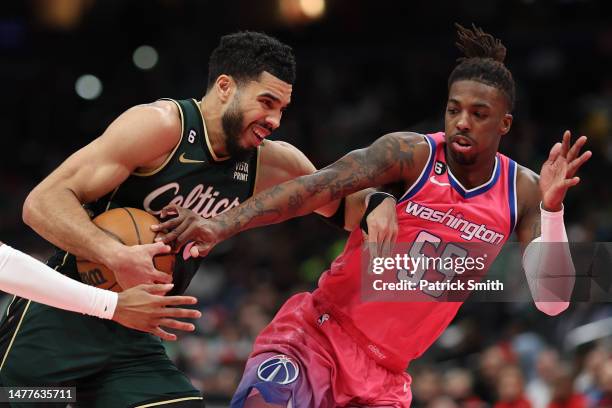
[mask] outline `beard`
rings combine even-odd
[[[257,150],[253,147],[245,147],[240,144],[240,137],[242,132],[244,116],[242,111],[240,109],[238,100],[239,100],[238,94],[236,94],[232,102],[223,115],[221,119],[223,130],[226,136],[226,147],[230,157],[238,161],[245,161]]]
[[[477,156],[475,154],[471,155],[467,155],[460,153],[458,153],[451,150],[453,149],[448,149],[449,152],[457,164],[464,165],[471,165],[475,164],[477,160]]]
[[[467,154],[455,151],[451,146],[451,142],[452,138],[447,136],[445,139],[446,144],[445,148],[445,152],[446,156],[451,156],[454,162],[460,165],[467,166],[473,165],[477,162],[478,154],[476,153]],[[468,136],[463,135],[467,138]]]

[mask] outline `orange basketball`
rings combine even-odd
[[[141,209],[129,208],[117,208],[104,212],[93,219],[93,223],[114,239],[128,246],[153,243],[156,234],[150,230],[150,226],[159,223],[156,217]],[[82,282],[101,288],[119,292],[123,290],[117,282],[114,273],[104,265],[77,258],[76,263]],[[153,257],[156,269],[169,274],[173,273],[175,257],[172,253]]]

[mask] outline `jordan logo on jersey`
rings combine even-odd
[[[329,314],[325,313],[324,313],[317,319],[317,323],[321,326],[322,325],[327,321],[328,321],[330,317]]]
[[[240,162],[236,163],[235,168],[233,175],[233,179],[236,180],[243,182],[247,182],[248,181],[249,171],[249,166],[247,162]]]

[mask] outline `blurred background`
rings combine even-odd
[[[478,25],[502,39],[508,49],[507,64],[517,80],[517,105],[513,129],[503,140],[501,151],[538,172],[550,148],[566,128],[588,136],[593,158],[581,172],[582,182],[566,199],[566,223],[571,241],[612,241],[612,199],[609,178],[612,164],[612,2],[603,0],[458,0],[454,1],[253,0],[25,0],[0,4],[0,149],[0,239],[43,260],[53,248],[22,223],[20,212],[26,193],[70,154],[98,136],[115,117],[130,106],[162,98],[202,98],[205,88],[208,55],[223,34],[246,29],[264,31],[295,47],[299,71],[291,105],[274,137],[295,144],[319,167],[330,163],[349,150],[364,146],[388,131],[407,130],[430,132],[442,130],[448,76],[460,54],[454,47],[454,22]],[[528,303],[467,303],[433,348],[412,366],[414,407],[612,407],[612,305],[577,303],[559,317],[546,317]],[[189,292],[198,296],[204,313],[195,335],[183,335],[178,344],[168,344],[169,354],[207,396],[210,406],[228,406],[255,336],[268,323],[284,300],[296,291],[310,290],[341,248],[346,236],[313,216],[241,235],[217,248],[193,281]]]

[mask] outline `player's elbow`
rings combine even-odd
[[[535,302],[536,308],[542,312],[550,316],[554,316],[558,315],[564,311],[569,307],[570,302]]]
[[[38,188],[35,188],[29,193],[24,202],[22,209],[22,219],[25,224],[31,227],[35,224],[37,219],[37,215],[39,212],[39,204],[41,201],[40,192]]]
[[[22,210],[22,219],[25,224],[31,226],[34,218],[35,209],[35,202],[36,200],[35,195],[33,190],[26,198],[23,205]]]

